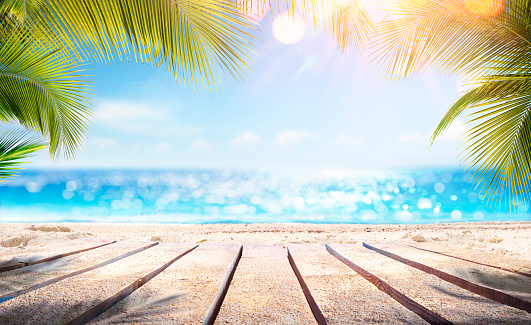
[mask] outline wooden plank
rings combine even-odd
[[[34,262],[45,259],[48,259],[54,256],[83,251],[96,246],[113,243],[115,241],[88,239],[76,239],[49,245],[26,247],[18,247],[6,248],[0,247],[0,272],[5,272],[8,268],[22,264],[35,264]]]
[[[82,255],[74,255],[46,263],[31,266],[6,272],[0,275],[0,303],[4,302],[29,292],[80,274],[85,273],[102,266],[107,265],[151,247],[158,243],[122,242],[117,244],[102,247],[97,250],[89,251]]]
[[[159,244],[159,245],[123,259],[117,262],[62,281],[18,297],[4,303],[0,311],[0,324],[10,324],[14,320],[22,324],[63,324],[73,319],[119,292],[126,289],[133,282],[145,276],[195,246],[195,244]]]
[[[240,246],[237,256],[234,259],[230,266],[226,276],[221,285],[218,293],[210,310],[203,323],[205,325],[213,325],[218,315],[229,288],[233,278],[236,271],[237,266],[243,254],[243,246]]]
[[[146,275],[136,280],[128,286],[104,301],[94,306],[85,312],[64,324],[66,325],[83,325],[102,314],[107,310],[131,294],[139,288],[164,271],[176,261],[189,253],[199,246],[197,245],[178,255],[160,267]]]
[[[384,281],[397,290],[416,302],[454,323],[459,324],[529,324],[531,320],[531,315],[524,311],[512,308],[500,303],[483,297],[447,282],[434,275],[429,274],[383,255],[379,254],[360,245],[351,245],[335,244],[330,246],[357,265]]]
[[[287,247],[315,300],[329,324],[375,324],[385,322],[392,324],[425,324],[424,320],[414,313],[398,303],[389,296],[385,294],[339,260],[331,255],[322,244],[292,244]]]
[[[295,262],[290,252],[289,248],[287,248],[287,252],[288,260],[297,278],[312,312],[316,320],[319,325],[327,325],[327,322],[318,305],[312,295]]]
[[[288,262],[285,249],[281,246],[266,246],[244,245],[243,254],[224,302],[217,318],[215,324],[317,324],[295,275]]]
[[[452,324],[451,322],[425,307],[411,299],[382,280],[351,261],[340,254],[328,245],[325,247],[332,255],[340,260],[382,291],[390,296],[403,306],[415,313],[430,324],[441,325],[448,325]]]
[[[408,245],[407,246],[441,255],[458,259],[480,265],[518,274],[527,277],[531,277],[531,261],[516,258],[502,255],[462,248],[458,249],[450,247],[437,243],[423,242],[425,243],[417,243]]]
[[[169,324],[173,323],[184,324],[200,324],[204,322],[213,305],[227,275],[231,270],[231,265],[239,255],[241,245],[233,244],[220,244],[206,243],[201,245],[189,254],[182,258],[152,280],[90,323],[103,325],[120,324]]]
[[[95,242],[88,242],[91,246],[84,248],[80,248],[75,250],[71,250],[67,252],[49,256],[48,257],[38,258],[25,256],[25,258],[17,257],[7,262],[0,264],[0,273],[9,271],[29,266],[43,263],[52,261],[61,258],[81,253],[115,243],[115,241],[103,241],[95,246]],[[46,252],[52,254],[54,252]],[[69,249],[73,249],[70,246]]]
[[[440,255],[433,254],[427,258],[422,258],[418,252],[411,252],[412,248],[401,245],[388,244],[376,246],[363,243],[363,246],[388,257],[429,274],[432,274],[441,279],[469,291],[484,297],[521,310],[531,313],[531,303],[497,290],[474,283],[441,270],[442,269],[448,269],[446,264],[451,264],[453,269],[456,264],[464,261],[455,260],[451,262],[447,261],[451,258]],[[432,266],[417,262],[402,256],[398,255],[392,252],[399,253],[417,259],[432,265]],[[446,259],[442,263],[441,259]],[[436,268],[431,266],[439,267]]]

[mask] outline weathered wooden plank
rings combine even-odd
[[[102,314],[107,310],[112,307],[135,291],[165,270],[175,262],[199,246],[197,245],[178,255],[160,267],[146,275],[134,281],[131,284],[114,295],[99,303],[80,315],[69,321],[64,325],[83,325]]]
[[[422,243],[409,244],[408,246],[422,250],[458,259],[480,265],[518,274],[527,277],[531,277],[531,261],[524,260],[499,254],[490,253],[486,252],[460,248],[458,249],[437,243],[424,242]]]
[[[203,323],[205,325],[213,325],[218,315],[229,288],[233,278],[236,271],[237,266],[243,254],[243,247],[241,245],[237,255],[234,259],[230,267],[226,276],[221,285],[218,293],[210,310]]]
[[[97,251],[87,252],[81,256],[75,255],[46,263],[30,266],[26,268],[9,271],[0,275],[0,279],[2,282],[0,286],[0,303],[46,286],[63,280],[115,262],[123,258],[130,256],[158,244],[156,243],[121,242],[120,244],[102,247]]]
[[[18,322],[24,324],[64,324],[109,298],[135,281],[163,265],[189,249],[196,246],[191,244],[160,244],[152,248],[143,251],[116,262],[47,286],[5,302],[0,310],[0,324],[11,324],[14,318]]]
[[[456,269],[466,270],[467,267],[470,267],[470,263],[441,255],[417,250],[403,245],[389,244],[378,244],[378,247],[365,243],[364,246],[381,254],[427,273],[432,274],[448,282],[474,293],[509,306],[526,311],[531,314],[531,303],[527,301],[501,291],[482,285],[475,283],[458,276],[459,272]],[[483,267],[483,270],[487,273],[493,273],[499,271]],[[445,271],[449,271],[455,274],[451,274]],[[521,285],[525,285],[524,280]],[[409,258],[417,260],[415,261]]]
[[[89,242],[83,241],[82,248],[79,248],[72,251],[73,247],[69,247],[70,251],[63,253],[57,253],[57,250],[53,252],[50,251],[45,253],[52,254],[57,254],[46,257],[31,257],[27,256],[21,257],[16,257],[6,262],[0,264],[0,273],[9,271],[33,265],[49,262],[57,259],[66,257],[102,247],[108,245],[115,243],[115,241],[101,241],[101,243],[96,244],[96,241],[91,241]],[[84,247],[86,244],[92,245],[88,247]]]
[[[335,244],[331,246],[351,261],[387,283],[397,290],[416,302],[454,323],[459,324],[529,324],[531,320],[531,315],[524,311],[512,308],[500,303],[483,297],[447,282],[433,275],[424,272],[359,245],[351,245]]]
[[[23,263],[31,263],[58,255],[67,254],[73,252],[77,252],[85,250],[85,249],[104,244],[109,244],[113,242],[109,240],[87,239],[77,239],[48,245],[24,247],[14,247],[8,248],[0,247],[0,272],[6,268]]]
[[[382,291],[390,296],[405,307],[418,315],[430,324],[441,325],[448,325],[452,324],[451,322],[413,300],[391,286],[387,283],[351,261],[340,254],[328,245],[325,247],[332,255],[340,260]]]
[[[323,244],[290,244],[288,248],[300,272],[320,309],[330,325],[363,324],[376,324],[384,321],[390,324],[425,324],[424,320],[414,313],[401,305],[366,280],[361,276],[329,253]]]
[[[327,325],[327,322],[318,305],[312,295],[295,262],[290,252],[289,248],[287,248],[287,254],[288,260],[300,284],[307,301],[314,316],[316,320],[319,325]]]
[[[264,246],[244,245],[243,254],[224,302],[216,320],[215,324],[317,324],[295,275],[289,264],[285,249],[281,246]]]
[[[239,255],[241,245],[235,244],[224,244],[204,243],[169,267],[165,271],[90,323],[90,324],[107,325],[120,323],[137,324],[200,324],[205,321],[227,276],[231,271],[233,263]]]

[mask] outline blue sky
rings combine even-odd
[[[458,138],[464,131],[462,127],[452,129],[430,148],[428,137],[448,107],[457,97],[457,78],[437,75],[429,72],[398,83],[386,81],[382,69],[376,69],[368,59],[353,51],[343,54],[338,51],[329,33],[319,33],[308,23],[302,41],[289,45],[280,43],[272,34],[271,25],[278,14],[272,14],[261,21],[262,28],[251,74],[245,85],[226,79],[221,80],[218,94],[197,93],[182,87],[163,70],[139,64],[118,63],[96,66],[93,72],[97,96],[94,107],[95,115],[86,141],[75,160],[54,162],[43,152],[34,159],[31,167],[92,168],[340,168],[356,169],[452,166],[458,165]]]

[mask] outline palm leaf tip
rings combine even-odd
[[[17,175],[17,170],[21,169],[20,165],[26,163],[25,159],[33,155],[37,151],[47,147],[47,143],[42,139],[36,136],[31,136],[26,130],[7,130],[0,133],[0,182],[5,182],[6,179]]]

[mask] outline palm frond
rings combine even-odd
[[[155,0],[151,1],[135,0],[126,1],[118,0],[78,0],[74,1],[48,0],[38,15],[41,24],[47,24],[59,33],[61,38],[69,48],[73,48],[95,62],[110,62],[115,59],[139,62],[165,68],[177,80],[196,89],[200,81],[205,88],[212,90],[216,87],[215,82],[223,71],[237,80],[243,80],[249,71],[250,51],[253,46],[254,38],[251,33],[256,27],[238,9],[238,5],[230,0]]]
[[[393,7],[393,12],[398,18],[380,24],[380,39],[373,44],[376,59],[385,65],[391,79],[405,78],[428,67],[441,72],[469,75],[473,88],[460,97],[450,108],[434,131],[431,139],[432,143],[440,135],[461,115],[466,111],[465,119],[470,129],[466,134],[462,144],[462,161],[468,161],[467,171],[472,173],[481,192],[494,201],[514,204],[531,196],[529,187],[531,180],[531,0],[484,1],[466,0],[429,0],[423,1],[405,0]]]
[[[281,2],[280,0],[273,1],[257,0],[237,0],[237,3],[241,6],[241,10],[249,14],[264,14],[270,11],[280,10],[285,7],[289,15],[294,15],[297,7],[300,7],[304,18],[311,21],[317,30],[323,29],[330,31],[336,42],[339,49],[343,52],[352,47],[362,51],[374,32],[374,26],[371,18],[360,0],[286,0]]]
[[[7,18],[0,20],[0,121],[7,123],[19,123],[28,129],[39,133],[50,140],[49,150],[52,156],[57,157],[63,152],[67,158],[72,156],[80,145],[87,128],[87,119],[90,115],[89,104],[90,88],[85,77],[85,73],[76,57],[63,46],[61,40],[55,36],[54,32],[34,23],[19,24],[11,19]]]
[[[38,12],[42,10],[45,0],[2,0],[0,3],[0,10],[3,14],[7,14],[21,22],[30,21],[36,17]]]
[[[470,1],[454,0],[402,0],[397,4],[389,6],[391,14],[397,18],[382,22],[378,27],[378,38],[371,46],[375,59],[386,68],[387,75],[393,79],[403,78],[429,67],[444,73],[463,73],[474,75],[480,73],[485,63],[498,61],[504,52],[516,49],[531,48],[531,26],[530,4],[529,0],[512,0],[502,1],[503,7],[492,16],[489,8],[472,11]],[[478,1],[476,8],[497,2],[493,1]]]
[[[22,130],[6,130],[0,133],[0,182],[5,182],[6,179],[17,175],[17,171],[21,169],[20,165],[27,162],[22,160],[30,157],[33,153],[46,147],[47,143],[38,137],[29,135],[28,131]]]
[[[492,198],[505,196],[506,203],[517,204],[520,199],[525,201],[525,198],[530,196],[531,168],[531,75],[524,79],[508,80],[496,80],[492,77],[482,85],[468,93],[467,100],[461,103],[461,109],[474,109],[472,113],[467,116],[469,124],[473,126],[467,133],[463,144],[464,148],[465,160],[469,161],[468,170],[473,172],[482,192],[486,193]]]

